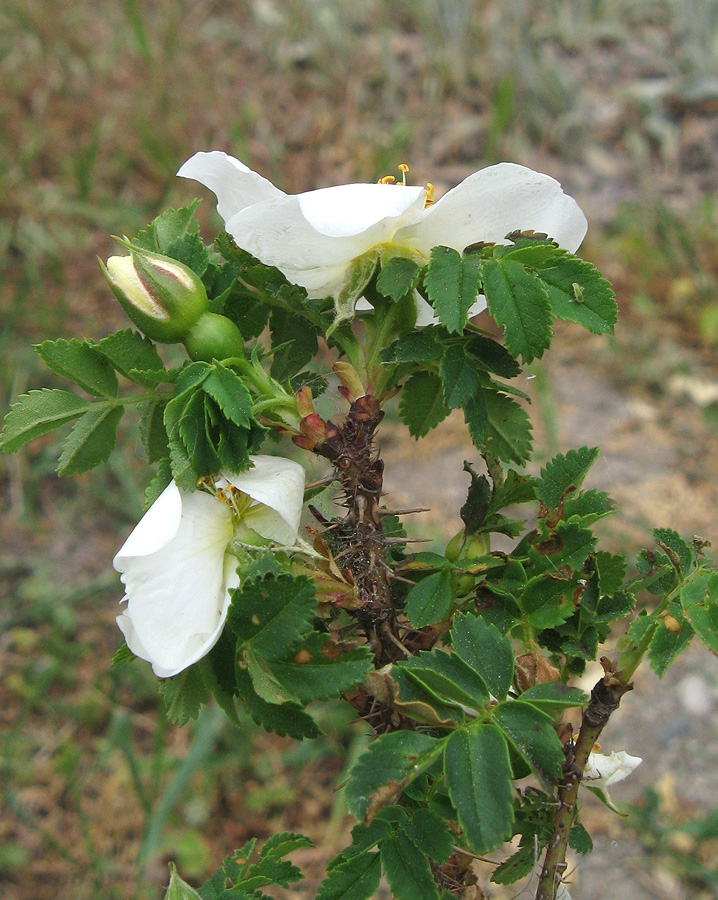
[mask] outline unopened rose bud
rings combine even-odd
[[[100,262],[111,289],[129,317],[140,330],[151,339],[163,343],[181,342],[208,308],[207,294],[202,281],[191,269],[176,260],[130,246],[131,254],[124,256],[115,256],[108,259],[106,266]]]

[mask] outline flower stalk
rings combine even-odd
[[[558,804],[551,837],[546,853],[535,900],[556,900],[566,866],[566,855],[570,833],[574,823],[577,810],[577,795],[585,769],[594,746],[612,714],[619,706],[622,696],[633,688],[632,684],[624,680],[609,659],[603,656],[601,663],[604,668],[604,675],[593,688],[588,706],[584,712],[578,737],[574,745],[569,744],[569,750],[558,792]]]

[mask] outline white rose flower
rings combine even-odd
[[[546,233],[569,252],[577,250],[587,230],[586,218],[578,205],[553,178],[515,164],[501,163],[474,173],[432,205],[428,205],[424,187],[398,184],[347,184],[289,196],[236,159],[220,151],[198,152],[181,167],[177,175],[198,181],[217,194],[217,208],[236,244],[268,265],[278,268],[290,281],[306,288],[309,298],[339,297],[349,286],[359,258],[374,250],[408,256],[425,265],[434,246],[444,245],[459,251],[478,241],[504,243],[507,234],[519,229]],[[436,321],[431,307],[417,294],[417,326]],[[481,297],[468,313],[473,316],[487,307]],[[359,309],[371,308],[364,300]]]
[[[237,559],[229,550],[234,538],[247,543],[270,541],[286,547],[296,543],[303,502],[305,472],[299,464],[289,460],[261,455],[250,457],[254,467],[239,474],[225,472],[214,484],[216,495],[202,491],[184,492],[173,481],[145,514],[112,562],[125,586],[126,608],[116,620],[131,652],[151,663],[154,673],[163,679],[175,675],[205,656],[219,639],[229,608],[232,590],[238,586]]]

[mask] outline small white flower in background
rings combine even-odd
[[[571,253],[579,247],[587,230],[586,218],[578,205],[553,178],[515,164],[501,163],[474,173],[432,205],[428,205],[425,187],[386,183],[341,185],[289,196],[236,159],[220,151],[198,152],[180,168],[178,175],[198,181],[217,194],[217,208],[237,245],[268,265],[278,268],[290,281],[306,288],[310,298],[338,297],[351,283],[358,259],[376,248],[413,258],[423,266],[434,246],[443,245],[460,251],[478,241],[504,243],[507,234],[519,229],[546,233]],[[417,294],[417,326],[435,321],[431,307]],[[487,307],[482,297],[469,312],[473,316]]]
[[[116,620],[132,653],[151,663],[154,673],[161,678],[173,676],[205,656],[220,638],[231,600],[231,590],[238,586],[237,559],[231,552],[232,540],[248,543],[272,542],[286,547],[296,543],[303,502],[305,474],[301,465],[290,460],[260,455],[250,457],[254,467],[239,474],[226,473],[214,482],[215,493],[181,491],[173,481],[145,514],[112,562],[121,575],[127,606]]]
[[[609,787],[624,780],[642,762],[642,758],[632,756],[624,751],[613,751],[608,755],[593,750],[589,755],[583,778],[584,783],[589,787],[603,792],[610,805]]]

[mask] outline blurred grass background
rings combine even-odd
[[[173,176],[181,163],[199,149],[226,149],[289,192],[383,176],[408,161],[415,183],[434,182],[438,195],[481,166],[508,158],[554,175],[585,208],[592,228],[584,251],[615,281],[622,317],[616,341],[600,343],[563,331],[555,356],[573,354],[624,390],[670,404],[693,404],[705,442],[714,441],[717,410],[718,246],[715,192],[718,182],[718,2],[711,0],[359,0],[4,0],[0,19],[0,411],[22,391],[53,383],[32,355],[31,344],[45,338],[102,335],[125,324],[95,261],[114,252],[109,234],[131,234],[168,205],[186,204],[195,187]],[[328,711],[327,740],[299,747],[245,729],[242,737],[209,709],[194,726],[179,730],[165,726],[148,666],[108,667],[119,638],[113,621],[121,591],[109,561],[140,514],[146,471],[134,432],[128,427],[106,468],[67,482],[54,477],[57,449],[50,435],[15,457],[0,459],[0,494],[6,511],[0,526],[0,773],[3,807],[0,823],[0,895],[8,900],[158,898],[171,856],[187,878],[201,879],[249,835],[267,836],[276,826],[308,831],[321,846],[302,860],[310,875],[338,845],[346,826],[333,792],[343,768],[337,752],[358,740],[338,711]],[[554,399],[543,383],[544,438],[550,445]],[[220,223],[208,198],[199,211],[209,240]],[[695,460],[695,479],[715,480],[710,468]]]

